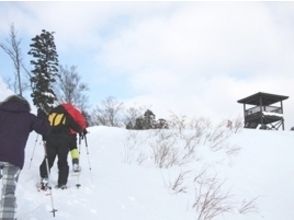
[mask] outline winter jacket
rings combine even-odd
[[[14,95],[7,98],[4,102],[0,103],[0,161],[8,162],[12,164],[17,166],[22,169],[24,164],[24,151],[28,137],[31,131],[35,131],[41,135],[46,136],[50,128],[47,120],[43,120],[34,115],[30,113],[30,106],[28,102],[23,98],[19,96]]]
[[[76,121],[76,117],[71,115],[63,105],[58,105],[57,107],[53,108],[49,114],[48,119],[49,123],[51,127],[51,130],[48,136],[49,139],[54,138],[57,136],[62,136],[66,139],[66,136],[70,136],[72,134],[71,132],[79,133],[83,131],[84,128]]]

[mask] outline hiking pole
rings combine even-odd
[[[48,183],[50,183],[50,179],[49,166],[48,156],[46,146],[46,144],[44,140],[43,142],[45,154],[45,158],[46,164],[47,173]],[[48,188],[50,192],[49,195],[50,193],[50,197],[52,210],[50,211],[53,215],[54,218],[55,216],[56,211],[57,213],[57,209],[54,208],[54,202],[52,190],[50,186],[48,186]]]
[[[0,180],[3,176],[3,174],[4,164],[0,164]]]
[[[80,155],[81,151],[81,135],[79,135],[79,144],[78,145],[79,149],[78,150]]]
[[[89,167],[90,173],[91,171],[92,167],[91,169],[91,164],[89,156],[89,152],[88,147],[87,139],[86,135],[84,135],[84,139],[87,152],[87,155]]]
[[[31,168],[32,162],[34,155],[36,146],[38,141],[39,135],[37,135],[35,141],[33,149],[32,155],[30,160],[29,169]]]
[[[79,187],[81,187],[81,185],[79,181],[80,177],[80,170],[77,175],[77,181],[76,186],[79,190]],[[79,142],[78,147],[79,157],[79,161],[81,157],[80,156],[81,142],[81,137],[79,134]]]

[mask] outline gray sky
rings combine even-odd
[[[89,100],[93,106],[108,96],[113,96],[126,103],[150,106],[156,115],[164,117],[172,113],[200,117],[207,117],[220,120],[243,115],[243,107],[236,101],[259,91],[291,96],[284,104],[286,127],[294,127],[294,103],[293,99],[294,69],[294,2],[192,2],[125,2],[121,1],[117,2],[27,2],[0,2],[0,41],[3,42],[8,36],[10,24],[14,23],[19,35],[22,39],[25,55],[29,48],[30,39],[44,29],[55,32],[56,45],[60,63],[67,66],[76,65],[81,76],[90,87]],[[4,78],[11,73],[11,62],[5,54],[0,51],[0,75]]]

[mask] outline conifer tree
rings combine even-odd
[[[56,46],[54,40],[53,32],[49,32],[45,30],[42,30],[42,33],[32,38],[32,44],[29,44],[31,48],[28,54],[33,56],[33,58],[30,62],[34,67],[30,81],[31,81],[32,89],[31,97],[33,98],[33,103],[47,113],[48,113],[55,103],[57,99],[55,94],[53,90],[53,86],[58,76],[58,55],[56,51]]]

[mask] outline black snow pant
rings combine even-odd
[[[75,134],[71,134],[73,135],[69,135],[69,147],[70,151],[76,149],[77,149],[77,135]]]
[[[69,142],[70,140],[68,135],[52,135],[47,138],[46,147],[47,159],[48,157],[49,172],[53,165],[55,160],[56,156],[58,157],[58,163],[57,161],[58,169],[58,186],[66,185],[67,183],[69,172],[69,168],[67,160],[69,150],[68,145],[69,147]],[[48,178],[46,163],[46,156],[40,166],[40,174],[41,178]]]

